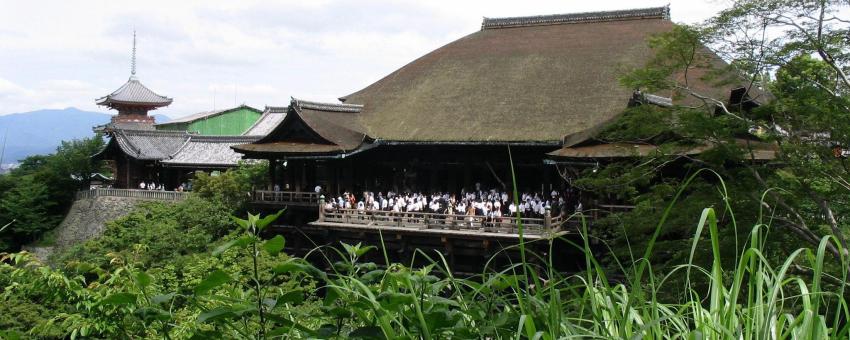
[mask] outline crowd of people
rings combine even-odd
[[[142,180],[139,185],[140,190],[162,191],[166,191],[166,187],[162,184],[158,184],[153,181],[146,182]],[[173,190],[178,192],[191,191],[191,182],[186,183],[184,182],[179,185],[175,188]]]
[[[568,189],[563,192],[554,190],[547,194],[526,192],[519,195],[518,203],[513,200],[511,193],[499,189],[481,190],[480,184],[476,184],[476,189],[468,191],[463,190],[458,194],[443,192],[428,193],[414,192],[395,193],[391,191],[385,192],[364,192],[360,195],[346,192],[339,196],[326,198],[324,209],[328,210],[351,209],[362,211],[386,211],[410,213],[431,213],[455,215],[480,216],[488,218],[495,218],[521,215],[525,217],[543,218],[548,210],[553,216],[582,210],[581,204],[572,190]]]

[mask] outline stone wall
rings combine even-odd
[[[53,232],[55,236],[55,244],[51,246],[28,246],[24,248],[43,261],[47,260],[49,256],[66,248],[98,236],[102,233],[107,222],[126,215],[138,204],[148,200],[136,198],[122,197],[96,196],[96,197],[80,199],[74,202],[68,213],[62,222]]]

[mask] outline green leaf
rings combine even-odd
[[[249,227],[249,221],[247,220],[241,219],[237,217],[233,216],[231,216],[232,220],[238,225],[244,229],[246,229],[246,231]]]
[[[228,274],[221,270],[216,270],[208,276],[208,277],[195,287],[194,292],[197,296],[198,295],[204,294],[213,289],[219,286],[232,280],[232,279]]]
[[[366,327],[361,327],[354,330],[348,334],[348,338],[353,339],[386,339],[381,328],[376,326],[364,326]]]
[[[413,296],[409,294],[398,293],[394,292],[382,292],[378,297],[379,300],[382,307],[388,310],[396,311],[400,311],[404,306],[412,304],[416,300]]]
[[[172,293],[156,295],[151,298],[151,302],[154,304],[160,304],[164,302],[171,301],[174,297],[177,294],[173,292]]]
[[[278,265],[273,268],[274,273],[279,274],[289,273],[296,272],[304,272],[304,265],[293,260],[294,261],[289,261],[282,263]]]
[[[215,249],[212,253],[213,256],[217,256],[234,246],[244,247],[250,244],[253,237],[252,235],[245,235],[241,237],[230,241],[226,243],[221,245]]]
[[[304,293],[299,290],[294,290],[285,293],[279,297],[277,301],[277,305],[280,305],[284,303],[297,304],[303,302],[304,298]]]
[[[170,313],[158,308],[144,307],[135,310],[134,313],[136,316],[143,320],[150,321],[155,320],[162,321],[166,321],[170,320],[172,316]]]
[[[132,303],[136,301],[136,295],[131,293],[115,293],[99,301],[98,305],[119,305]]]
[[[261,219],[258,218],[255,223],[256,226],[258,230],[262,230],[264,229],[269,225],[276,220],[284,213],[285,209],[283,209],[272,215],[269,215]]]
[[[201,313],[198,317],[198,323],[204,323],[234,317],[235,313],[233,312],[232,308],[228,307],[220,307]]]
[[[211,331],[199,331],[193,334],[193,336],[188,340],[201,340],[216,339],[220,339],[224,338],[224,337],[221,332],[215,331],[209,330]]]
[[[316,334],[321,338],[328,338],[336,333],[337,329],[338,328],[334,325],[330,324],[325,324],[321,326],[320,327],[320,328],[316,330]]]
[[[275,256],[280,253],[283,249],[285,245],[285,240],[282,235],[278,235],[273,238],[265,242],[263,246],[264,250],[271,256]]]
[[[141,272],[138,272],[134,275],[136,283],[137,283],[139,287],[143,288],[147,287],[151,284],[152,280],[152,277],[144,271],[139,271]]]

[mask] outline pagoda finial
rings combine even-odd
[[[132,49],[131,68],[131,79],[135,79],[136,77],[136,32],[134,28],[133,35],[133,45]]]

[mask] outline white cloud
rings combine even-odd
[[[88,110],[107,111],[94,105],[94,99],[107,94],[122,84],[129,74],[129,58],[133,28],[138,32],[138,75],[145,85],[160,93],[174,98],[174,104],[157,112],[176,117],[225,105],[244,102],[257,107],[287,104],[290,96],[318,100],[330,100],[354,92],[431,50],[479,29],[481,18],[605,10],[666,5],[668,0],[627,1],[623,0],[584,1],[566,0],[521,1],[451,0],[410,1],[375,0],[198,1],[153,0],[132,2],[102,0],[81,2],[38,0],[36,1],[0,1],[0,86],[0,114],[72,106]],[[673,20],[680,22],[694,22],[707,19],[729,0],[672,0]]]

